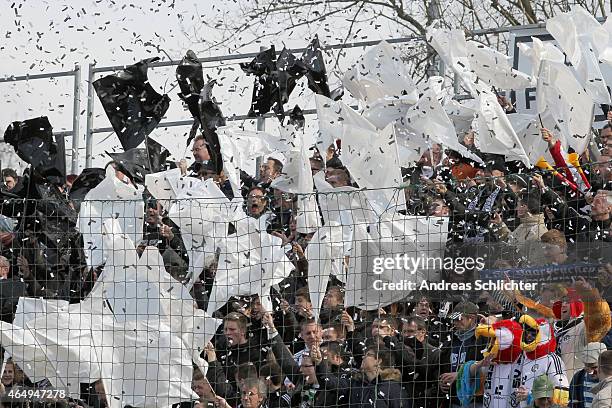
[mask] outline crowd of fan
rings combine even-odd
[[[453,256],[473,255],[477,245],[486,247],[488,268],[514,268],[547,265],[567,265],[596,260],[603,264],[596,277],[567,284],[541,284],[538,293],[523,294],[506,292],[481,293],[471,299],[440,299],[422,293],[372,312],[344,307],[344,288],[339,280],[330,279],[319,318],[315,321],[307,283],[308,262],[304,254],[312,235],[296,232],[296,196],[270,188],[270,182],[282,173],[283,163],[268,157],[259,170],[257,179],[242,171],[241,177],[246,214],[256,218],[269,213],[268,231],[292,247],[288,255],[296,268],[273,293],[274,310],[264,310],[257,296],[234,298],[217,313],[224,323],[203,353],[210,366],[206,374],[194,369],[192,387],[200,399],[187,406],[202,406],[256,408],[352,406],[401,407],[456,407],[466,404],[457,398],[456,379],[461,366],[469,361],[481,361],[488,339],[475,337],[475,326],[518,317],[524,313],[547,317],[554,325],[558,353],[567,367],[562,374],[570,381],[570,405],[579,408],[612,407],[612,350],[612,333],[609,326],[596,328],[602,334],[580,353],[574,352],[568,330],[610,309],[588,305],[606,303],[612,282],[612,268],[605,266],[606,243],[611,241],[612,124],[599,131],[592,150],[579,158],[585,181],[558,157],[559,143],[552,132],[541,130],[564,182],[550,172],[528,169],[501,156],[481,154],[474,145],[474,133],[467,133],[462,142],[484,160],[483,166],[435,145],[411,168],[404,169],[406,214],[449,218],[449,236],[446,251]],[[50,260],[39,236],[45,232],[18,224],[23,220],[3,216],[0,220],[0,303],[3,321],[12,321],[18,295],[79,301],[89,292],[101,269],[88,270],[82,254],[73,251]],[[143,239],[138,246],[157,245],[169,273],[181,281],[186,277],[189,260],[178,226],[169,219],[161,203],[148,196]],[[192,149],[195,162],[189,167],[185,161],[177,164],[185,176],[214,180],[230,199],[233,194],[229,181],[210,164],[210,155],[204,137],[195,138]],[[324,170],[326,181],[334,187],[353,186],[351,175],[341,162],[338,146],[332,145],[324,158],[315,150],[310,160],[313,175]],[[215,264],[204,269],[191,291],[198,306],[204,310],[215,278]],[[539,407],[549,407],[553,396],[547,387],[537,390],[519,386],[514,391],[515,401],[528,402]],[[6,392],[16,386],[40,386],[30,382],[17,365],[8,360],[1,379]],[[100,382],[84,386],[81,406],[107,406],[103,388]],[[14,190],[23,180],[14,170],[3,169],[4,192]],[[118,163],[111,162],[119,180],[132,184],[132,176]],[[447,278],[459,281],[477,278],[478,271],[460,274],[445,270]],[[70,176],[60,193],[67,197],[76,176]],[[553,316],[543,314],[540,305],[551,309],[560,304],[560,312]],[[468,406],[483,407],[483,395],[474,395]],[[584,303],[579,314],[571,312],[576,302]],[[68,273],[56,265],[68,263],[72,268]],[[537,250],[539,243],[545,244],[543,253]],[[67,203],[74,209],[79,203]]]

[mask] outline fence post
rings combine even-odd
[[[260,171],[262,163],[263,163],[263,156],[260,156],[256,158],[256,169],[255,174],[257,179],[259,179],[261,175],[261,171]],[[265,131],[265,118],[263,117],[258,117],[257,120],[257,131]]]
[[[95,64],[90,63],[89,66],[88,79],[87,84],[88,88],[87,95],[87,110],[86,131],[85,135],[86,143],[86,168],[90,168],[92,165],[92,159],[93,131],[92,133],[93,119],[94,101],[93,97],[94,91],[93,84],[94,70]]]
[[[460,88],[460,78],[458,74],[456,73],[454,73],[453,82],[453,86],[454,94],[455,96],[459,94]]]
[[[81,75],[80,66],[77,64],[74,71],[74,88],[73,117],[73,121],[72,125],[73,129],[72,150],[72,159],[71,174],[79,174],[79,163],[80,125],[80,87]]]
[[[263,162],[263,158],[264,157],[260,156],[256,158],[256,164],[255,175],[258,180],[261,176],[260,172],[261,173],[260,169]],[[261,116],[260,115],[257,119],[257,131],[265,131],[265,117]],[[266,47],[262,46],[260,46],[260,52],[266,50]]]

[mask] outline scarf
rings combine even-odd
[[[479,206],[483,193],[488,189],[482,188],[478,194],[469,204],[466,209],[466,213],[472,213],[477,212],[490,213],[501,190],[500,186],[496,188],[487,198],[483,204]],[[484,242],[486,234],[488,233],[488,229],[479,225],[472,221],[468,221],[466,224],[466,233],[464,239],[464,243],[479,243]]]
[[[464,331],[455,331],[455,335],[459,340],[463,342],[467,340],[475,335],[475,331],[476,327],[475,325],[474,327],[468,330]]]

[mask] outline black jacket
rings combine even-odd
[[[413,408],[435,408],[439,406],[438,391],[438,383],[440,372],[440,360],[442,353],[440,349],[432,346],[426,340],[423,344],[415,339],[409,345],[415,352],[415,362],[412,366],[402,367],[402,383],[409,397],[413,402]]]
[[[251,362],[259,369],[260,365],[264,363],[267,355],[267,344],[260,344],[252,339],[243,345],[229,346],[224,336],[218,336],[215,342],[215,346],[217,357],[215,362],[209,362],[210,366],[206,376],[216,394],[225,398],[230,405],[234,406],[239,402],[240,398],[238,389],[235,378],[238,366],[244,363]]]
[[[482,353],[487,347],[488,340],[484,337],[476,338],[474,332],[475,328],[471,330],[471,335],[462,340],[455,334],[452,341],[450,351],[450,361],[445,362],[441,361],[440,368],[440,373],[454,372],[458,372],[461,365],[468,361],[477,361],[481,360],[483,356]],[[459,404],[459,401],[456,396],[456,389],[453,383],[450,389],[450,394],[453,404]],[[477,397],[476,401],[481,402],[483,397]]]
[[[399,381],[401,375],[398,370],[394,369],[383,370],[380,376],[372,381],[367,380],[367,378],[358,374],[352,376],[335,374],[330,371],[327,364],[319,364],[317,367],[317,377],[320,387],[326,390],[337,390],[339,396],[338,403],[360,408],[410,408],[411,404],[405,391],[403,390]]]

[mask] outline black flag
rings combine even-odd
[[[30,119],[22,122],[17,121],[9,125],[4,135],[4,141],[13,146],[18,156],[23,160],[31,165],[35,175],[43,178],[56,185],[61,186],[65,183],[66,172],[65,165],[65,154],[64,139],[60,137],[54,137],[51,125],[47,117],[42,117]]]
[[[137,147],[157,126],[168,109],[170,100],[167,95],[161,95],[155,91],[148,81],[147,72],[149,63],[159,60],[158,57],[144,60],[127,67],[121,72],[96,80],[93,85],[108,117],[125,151]]]
[[[280,97],[282,104],[287,103],[290,95],[294,89],[298,80],[307,72],[305,65],[289,51],[284,47],[277,60],[276,65],[277,68],[276,75]]]
[[[316,35],[302,55],[302,61],[307,69],[306,75],[308,80],[308,87],[314,92],[325,96],[329,98],[330,96],[330,91],[327,80],[326,70],[320,44],[318,38]]]
[[[212,91],[217,80],[204,81],[202,67],[195,54],[190,49],[177,68],[176,73],[177,80],[181,89],[179,96],[187,105],[195,121],[188,138],[187,143],[188,146],[201,128],[211,159],[218,173],[222,170],[223,165],[220,146],[216,130],[218,127],[226,125],[226,121],[217,102],[213,98]]]
[[[195,119],[200,119],[199,105],[200,95],[205,84],[203,77],[203,71],[201,63],[198,60],[196,55],[193,51],[189,50],[176,69],[176,78],[181,91],[178,96],[186,103],[190,112]]]
[[[305,117],[304,117],[302,109],[297,105],[295,105],[295,106],[291,112],[289,117],[288,124],[294,126],[298,129],[300,129],[304,128],[305,124]]]
[[[248,116],[253,117],[261,116],[268,112],[273,108],[275,113],[279,116],[283,116],[284,114],[280,93],[276,76],[276,55],[274,45],[271,48],[261,52],[249,63],[241,63],[240,65],[243,71],[249,74],[256,76],[253,92],[251,106]]]
[[[135,148],[119,153],[106,153],[113,159],[117,165],[119,170],[125,174],[131,179],[133,183],[137,183],[144,184],[146,174],[162,171],[166,160],[171,153],[161,145],[150,138],[147,138],[146,149],[142,148]]]
[[[68,194],[69,199],[75,206],[76,211],[79,211],[80,204],[84,199],[87,193],[94,188],[104,180],[106,172],[103,168],[85,168],[77,178],[73,182]]]

